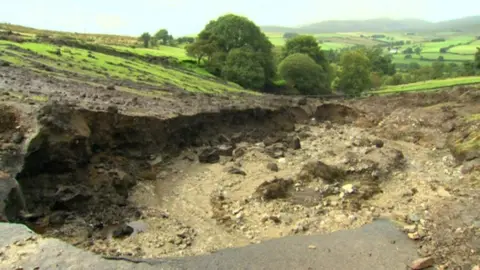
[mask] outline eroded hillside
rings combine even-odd
[[[244,95],[233,97],[209,96],[197,94],[175,94],[171,96],[152,96],[99,87],[80,82],[36,75],[22,69],[2,68],[0,120],[3,191],[16,190],[12,179],[15,175],[25,195],[26,209],[22,209],[18,193],[0,193],[7,198],[6,215],[12,221],[23,222],[39,233],[59,238],[77,246],[103,255],[147,258],[201,254],[232,246],[242,246],[286,235],[323,233],[362,226],[378,218],[392,219],[418,244],[420,257],[433,256],[437,265],[457,266],[478,263],[480,245],[478,205],[480,201],[479,192],[480,146],[479,135],[480,93],[477,87],[465,87],[439,92],[372,97],[359,100],[322,102],[318,100]]]

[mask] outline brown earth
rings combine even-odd
[[[87,83],[48,78],[21,70],[1,68],[0,88],[2,92],[0,107],[1,171],[16,178],[23,190],[28,210],[13,203],[22,199],[9,190],[18,190],[12,177],[2,177],[0,181],[1,201],[7,197],[6,213],[9,220],[24,222],[39,233],[60,238],[85,249],[106,255],[150,258],[202,254],[229,247],[241,246],[287,235],[323,233],[358,227],[380,217],[394,219],[418,245],[420,257],[434,256],[436,266],[454,267],[478,264],[480,260],[480,215],[478,211],[480,174],[479,137],[480,89],[465,87],[440,92],[376,97],[357,100],[322,102],[310,98],[305,102],[285,97],[263,96],[221,97],[175,93],[164,96],[139,95],[127,91],[113,90]]]

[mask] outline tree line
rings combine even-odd
[[[175,39],[168,31],[167,29],[160,29],[153,35],[147,32],[142,33],[142,34],[139,38],[139,42],[140,40],[145,48],[152,47],[154,47],[158,45],[163,45],[174,46],[178,44],[191,43],[193,43],[195,39],[192,37],[180,37]]]
[[[429,66],[420,66],[416,63],[399,70],[393,62],[392,55],[383,53],[383,47],[355,47],[343,49],[339,51],[322,51],[317,40],[313,36],[294,33],[285,33],[286,44],[280,49],[275,47],[257,25],[246,17],[230,14],[211,20],[195,38],[190,37],[174,39],[165,28],[158,31],[152,36],[145,32],[140,38],[146,47],[158,43],[168,45],[176,43],[187,43],[186,49],[187,55],[193,58],[210,73],[220,78],[237,83],[243,87],[260,91],[314,95],[319,94],[328,94],[333,92],[357,95],[367,90],[377,88],[383,85],[391,85],[456,75],[472,75],[480,71],[480,48],[473,60],[460,67],[438,61]],[[415,48],[403,53],[420,53],[420,49]]]

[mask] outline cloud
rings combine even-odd
[[[118,30],[123,27],[127,24],[125,20],[123,20],[120,16],[105,14],[101,14],[96,16],[96,23],[98,27],[99,27],[104,31],[111,31]]]

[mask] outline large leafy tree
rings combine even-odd
[[[357,50],[347,51],[343,53],[340,60],[340,64],[341,70],[338,79],[336,83],[336,88],[344,93],[357,95],[371,87],[370,75],[371,71],[371,65],[370,60],[363,49]]]
[[[328,68],[328,61],[324,54],[321,50],[317,41],[313,36],[307,35],[299,35],[289,39],[286,43],[283,50],[283,57],[285,58],[290,55],[298,53],[307,55],[310,57],[326,71]]]
[[[296,89],[302,94],[322,94],[330,92],[329,83],[326,72],[324,72],[323,68],[319,65],[307,54],[296,53],[288,56],[279,64],[279,72],[281,76],[287,83],[287,84]]]
[[[323,71],[326,75],[327,84],[330,85],[333,76],[332,72],[333,72],[325,55],[321,49],[317,41],[313,36],[309,35],[298,35],[293,37],[287,41],[283,49],[283,59],[291,55],[299,53],[308,55],[309,57],[313,59],[315,63],[321,66]]]
[[[264,79],[264,84],[271,80],[275,74],[275,68],[272,51],[273,45],[257,25],[245,17],[239,16],[233,14],[229,14],[220,17],[216,20],[210,21],[199,34],[194,43],[187,47],[187,53],[191,56],[196,57],[198,61],[205,60],[207,66],[216,66],[210,69],[216,71],[215,75],[221,75],[218,71],[222,70],[228,55],[232,50],[247,47],[256,55],[254,61],[257,61],[263,69]],[[219,64],[222,68],[218,68]]]
[[[173,39],[171,35],[169,33],[167,29],[160,29],[155,33],[154,38],[159,41],[163,44],[167,44]]]
[[[248,47],[244,47],[240,48],[232,49],[228,54],[226,58],[225,63],[222,70],[222,75],[228,80],[236,82],[240,85],[246,88],[258,89],[264,86],[265,80],[265,76],[263,68],[260,61],[257,58],[261,56]]]
[[[373,73],[374,72],[376,72],[385,75],[394,75],[396,72],[396,68],[391,55],[389,54],[384,54],[381,47],[372,47],[374,48],[369,48],[365,50],[366,55],[370,60]],[[413,54],[413,49],[412,52]]]

